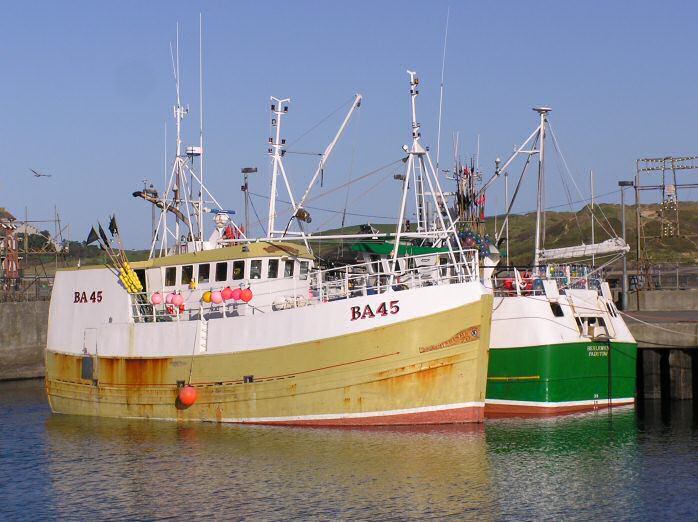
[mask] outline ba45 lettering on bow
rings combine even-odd
[[[97,291],[88,292],[82,291],[74,291],[74,304],[91,303],[100,303],[103,298],[102,293],[104,293],[101,290]]]
[[[398,305],[399,301],[395,300],[388,303],[384,302],[377,306],[374,311],[370,305],[360,306],[355,306],[351,307],[351,321],[374,318],[380,316],[394,315],[398,313],[400,309]]]

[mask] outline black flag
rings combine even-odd
[[[86,246],[91,244],[99,239],[99,237],[94,227],[92,227],[88,235],[86,242],[85,241]]]
[[[98,224],[99,234],[105,245],[106,246],[110,245],[109,244],[109,242],[105,232],[101,226],[101,224]]]
[[[115,216],[114,214],[111,218],[109,225],[109,230],[112,235],[113,236],[119,233],[119,232]]]

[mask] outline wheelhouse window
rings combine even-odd
[[[174,286],[176,283],[176,267],[167,267],[165,270],[165,286]]]
[[[292,260],[286,260],[284,266],[284,277],[286,278],[293,277],[294,273],[294,268],[295,262]]]
[[[181,277],[181,284],[183,285],[187,285],[192,282],[193,276],[193,265],[184,265],[186,266],[182,266]]]
[[[232,276],[233,280],[239,280],[244,278],[245,260],[238,260],[233,262],[233,269]]]
[[[215,270],[215,281],[218,282],[227,280],[228,266],[227,262],[217,262]]]
[[[208,283],[210,280],[210,264],[201,264],[198,268],[198,283]]]
[[[307,261],[301,261],[300,263],[300,267],[299,276],[300,280],[305,280],[308,278],[309,266],[309,262]]]
[[[260,279],[262,272],[262,260],[252,260],[250,266],[250,279]]]
[[[268,266],[267,277],[271,279],[272,278],[276,278],[278,277],[279,267],[279,260],[277,259],[269,259],[268,262]]]

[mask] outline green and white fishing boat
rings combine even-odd
[[[602,269],[584,265],[582,260],[610,257],[604,266],[628,252],[628,246],[618,237],[599,243],[559,249],[544,249],[543,189],[544,183],[544,140],[546,132],[548,108],[537,108],[541,123],[527,139],[495,173],[480,189],[476,187],[479,174],[475,165],[468,168],[457,163],[452,176],[457,184],[454,210],[445,205],[429,205],[419,172],[407,171],[417,191],[418,210],[415,225],[418,232],[433,230],[443,215],[449,214],[461,229],[459,236],[464,248],[478,249],[482,282],[493,290],[494,297],[486,401],[486,415],[546,415],[632,404],[635,396],[636,367],[636,343],[614,303],[608,283],[602,279]],[[496,245],[507,241],[508,219],[528,166],[536,155],[538,159],[538,197],[533,264],[524,268],[504,267]],[[510,167],[519,154],[527,157],[513,197],[510,202],[507,194],[507,211],[500,229],[493,241],[477,232],[484,232],[484,192]],[[397,250],[402,255],[411,255],[422,273],[444,270],[447,259],[444,254],[447,243],[434,234],[427,240],[402,242]],[[389,258],[396,250],[392,243],[366,242],[354,246],[366,262]],[[421,170],[428,170],[428,165],[420,165]]]
[[[485,279],[493,286],[494,298],[486,406],[486,414],[551,414],[600,408],[634,403],[636,376],[636,342],[616,307],[608,284],[603,278],[603,268],[627,253],[629,246],[617,236],[602,242],[589,244],[566,248],[544,249],[545,227],[544,211],[545,163],[545,142],[549,128],[549,107],[534,108],[540,117],[540,124],[525,141],[479,190],[480,195],[522,154],[526,159],[512,199],[506,194],[506,214],[494,241],[497,246],[508,240],[508,219],[528,166],[536,155],[538,162],[536,229],[532,266],[525,268],[503,267],[494,247],[488,247],[487,255],[481,256]],[[594,264],[602,257],[606,262],[597,268]],[[550,129],[556,148],[557,143]],[[591,266],[583,265],[590,260]]]

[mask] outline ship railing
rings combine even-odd
[[[449,255],[444,253],[427,255],[401,256],[393,271],[385,271],[385,259],[381,259],[322,270],[315,271],[312,275],[310,289],[312,301],[323,302],[411,289],[473,281],[478,262],[477,253],[468,252],[464,260],[453,263]],[[434,256],[436,264],[420,265],[419,260]],[[387,260],[388,266],[392,266],[392,260]]]
[[[594,273],[586,267],[577,267],[573,270],[546,270],[546,267],[542,267],[538,270],[527,271],[523,269],[519,270],[518,277],[514,271],[504,270],[499,271],[492,279],[493,295],[503,297],[521,295],[527,296],[546,295],[543,280],[555,281],[559,292],[563,293],[568,289],[579,289],[594,290],[601,294],[601,284],[604,280],[598,273]]]
[[[474,270],[477,265],[477,257],[469,257],[463,262],[443,262],[429,266],[417,266],[417,258],[425,259],[424,255],[397,258],[404,261],[393,274],[382,272],[383,265],[381,261],[373,261],[320,270],[312,270],[307,275],[307,279],[281,278],[270,280],[257,280],[245,281],[243,285],[251,286],[254,294],[253,302],[229,301],[217,304],[188,300],[181,306],[166,303],[152,304],[152,295],[145,292],[131,294],[131,316],[135,322],[162,322],[200,320],[261,314],[314,305],[337,300],[426,287],[474,281],[467,269]],[[287,284],[283,291],[274,288],[271,284],[286,280]],[[447,255],[438,260],[450,259]],[[470,263],[467,268],[463,263]]]

